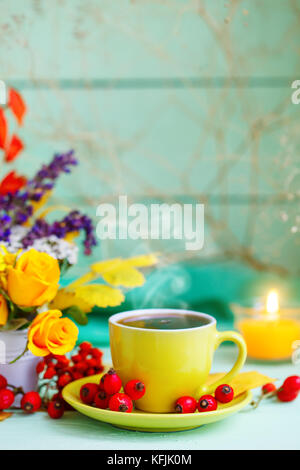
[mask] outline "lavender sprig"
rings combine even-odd
[[[76,165],[77,161],[74,157],[74,151],[72,150],[64,154],[56,154],[49,165],[43,165],[42,169],[35,175],[33,179],[28,182],[24,190],[12,194],[10,193],[0,196],[0,219],[2,215],[8,215],[11,217],[10,226],[24,223],[32,216],[33,210],[33,205],[32,203],[40,201],[46,192],[52,189],[56,180],[61,173],[70,173],[70,166]],[[0,224],[0,239],[1,237],[1,229],[3,229],[1,222]],[[7,229],[7,222],[5,226]]]
[[[63,154],[56,154],[49,165],[43,165],[33,179],[29,181],[24,190],[15,192],[14,194],[9,193],[0,197],[0,240],[9,241],[12,226],[17,225],[22,225],[33,215],[34,209],[34,203],[39,201],[47,192],[53,188],[56,180],[61,173],[69,173],[72,167],[78,163],[74,156],[74,151],[72,150]],[[78,211],[72,211],[63,219],[50,224],[43,219],[37,219],[22,241],[24,248],[31,246],[35,240],[44,237],[55,235],[59,238],[63,238],[69,233],[76,232],[82,230],[86,233],[84,242],[85,250],[85,254],[90,254],[92,247],[96,245],[96,240],[94,236],[94,228],[91,219]]]
[[[72,211],[60,221],[56,221],[50,224],[43,219],[38,219],[26,235],[22,240],[23,248],[27,248],[33,244],[34,240],[52,235],[54,235],[59,238],[65,238],[69,233],[73,233],[82,230],[85,232],[85,236],[84,245],[85,249],[84,254],[89,255],[93,246],[97,244],[94,234],[94,228],[91,219],[78,211]]]
[[[51,190],[53,187],[57,178],[59,177],[61,173],[70,173],[70,166],[78,165],[78,161],[74,157],[74,150],[70,150],[70,151],[64,154],[55,154],[53,159],[49,165],[43,165],[42,167],[34,177],[33,179],[29,181],[27,186],[28,198],[34,201],[39,201],[47,191]]]

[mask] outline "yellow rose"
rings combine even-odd
[[[78,328],[69,318],[61,318],[62,312],[58,310],[49,310],[36,316],[29,329],[28,334],[28,348],[35,356],[45,356],[49,354],[63,355],[74,348],[78,335]]]
[[[6,324],[8,316],[8,310],[7,303],[3,295],[0,294],[0,326],[2,326]]]
[[[59,265],[57,260],[51,256],[45,253],[39,252],[34,249],[30,250],[22,254],[17,261],[15,267],[8,267],[7,291],[12,301],[17,305],[26,307],[39,306],[52,300],[55,296],[57,292],[60,273]]]

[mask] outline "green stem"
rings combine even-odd
[[[265,399],[275,396],[277,392],[276,391],[272,391],[266,394],[262,393],[259,397],[257,401],[252,401],[250,404],[254,407],[252,408],[256,409],[264,398]]]
[[[11,388],[13,392],[15,395],[20,394],[24,395],[25,393],[22,387],[16,387],[10,384],[7,384],[7,387]]]
[[[27,352],[28,348],[28,344],[27,342],[24,350],[21,354],[11,361],[10,360],[9,364],[13,364],[14,363],[18,360]]]

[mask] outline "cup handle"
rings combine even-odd
[[[222,342],[227,341],[231,341],[235,343],[238,347],[238,357],[235,363],[229,372],[224,376],[220,379],[213,383],[209,385],[205,385],[199,388],[198,396],[205,394],[209,394],[213,393],[218,386],[222,384],[230,384],[231,380],[235,377],[243,366],[245,362],[247,355],[247,347],[245,342],[242,336],[238,333],[234,331],[227,331],[223,332],[217,332],[216,338],[215,349],[217,349]]]

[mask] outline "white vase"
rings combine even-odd
[[[19,330],[17,331],[10,331],[0,332],[0,374],[6,377],[8,383],[17,387],[22,387],[25,392],[36,390],[38,378],[36,371],[36,365],[41,359],[41,358],[34,356],[29,350],[15,362],[11,364],[9,363],[17,358],[25,350],[28,330]],[[22,397],[19,393],[15,398],[14,406],[19,406]]]

